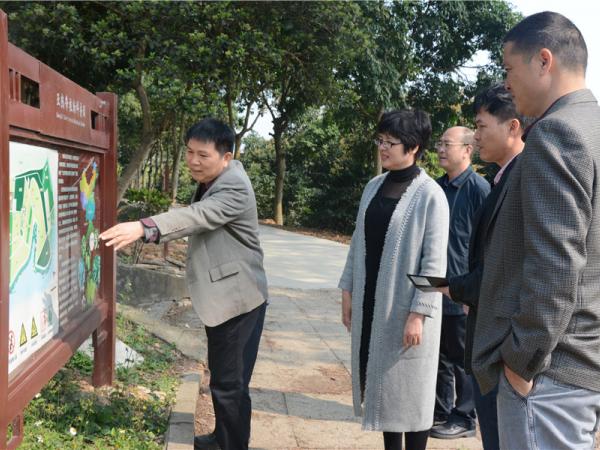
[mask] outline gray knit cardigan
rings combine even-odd
[[[442,299],[440,293],[425,293],[415,289],[406,274],[421,274],[445,277],[449,220],[449,211],[445,193],[422,169],[420,174],[414,179],[396,206],[386,234],[375,293],[376,298],[366,377],[365,398],[362,404],[359,377],[359,356],[363,313],[362,309],[366,274],[365,263],[365,211],[387,175],[375,177],[366,186],[362,196],[348,256],[339,287],[352,293],[351,356],[353,400],[355,415],[362,416],[363,430],[402,432],[429,430],[433,422],[442,310]],[[409,311],[425,315],[422,344],[405,350],[402,343],[404,328]]]

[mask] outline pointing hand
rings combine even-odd
[[[104,241],[107,246],[114,246],[114,251],[118,250],[143,237],[144,235],[144,229],[142,223],[138,221],[134,221],[132,222],[126,222],[118,224],[100,234],[100,239]]]

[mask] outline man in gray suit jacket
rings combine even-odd
[[[472,368],[484,394],[499,384],[498,407],[500,447],[504,449],[570,449],[593,448],[595,431],[600,419],[600,109],[594,96],[585,87],[587,51],[582,35],[572,22],[560,14],[545,12],[527,17],[506,34],[504,49],[505,86],[512,93],[518,112],[538,119],[524,134],[525,149],[513,169],[503,198],[497,199],[499,211],[485,258],[474,341]]]
[[[116,250],[140,238],[148,242],[163,242],[187,236],[189,244],[187,263],[187,281],[194,308],[205,325],[208,343],[208,365],[211,373],[210,386],[215,414],[215,432],[195,438],[195,449],[247,449],[250,435],[251,402],[248,387],[256,358],[265,315],[267,292],[267,284],[263,264],[263,256],[258,237],[258,222],[255,196],[249,179],[240,162],[233,160],[234,133],[226,124],[214,119],[204,119],[189,129],[186,136],[186,162],[193,177],[199,184],[191,205],[135,222],[121,223],[102,233],[99,237]]]

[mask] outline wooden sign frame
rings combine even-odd
[[[93,385],[98,386],[112,384],[114,378],[115,342],[115,256],[113,250],[95,244],[97,229],[106,229],[116,222],[117,181],[116,176],[117,124],[117,96],[111,93],[100,93],[94,95],[8,42],[8,22],[6,14],[0,10],[0,289],[0,450],[17,448],[23,438],[23,411],[31,400],[69,359],[84,341],[92,334],[94,351]],[[67,260],[75,258],[65,248],[84,246],[90,238],[90,250],[86,250],[86,265],[94,257],[95,285],[85,284],[85,293],[77,287],[77,311],[63,324],[61,316],[56,316],[57,331],[35,350],[9,371],[9,357],[16,352],[15,331],[10,329],[10,212],[13,207],[10,182],[10,148],[17,146],[45,149],[58,157],[58,183],[73,179],[71,188],[73,195],[61,194],[62,185],[56,188],[58,216],[54,233],[56,244],[65,244],[55,252],[57,279],[58,302],[70,295],[71,282],[61,288],[62,280],[78,279],[66,272],[77,272]],[[84,177],[88,195],[88,212],[81,212],[79,180]],[[78,224],[85,220],[91,235],[79,236]],[[31,323],[31,342],[38,334],[37,325]],[[64,224],[69,221],[75,223],[69,229]],[[86,173],[93,170],[89,183]],[[60,220],[61,214],[72,218]],[[100,194],[93,192],[95,186]]]

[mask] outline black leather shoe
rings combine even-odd
[[[220,448],[214,433],[210,433],[210,434],[195,436],[194,441],[194,450],[220,450]]]
[[[438,439],[453,439],[460,438],[473,437],[477,434],[475,428],[467,428],[459,424],[447,422],[433,427],[430,431],[430,437]]]

